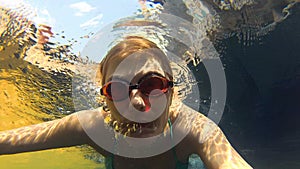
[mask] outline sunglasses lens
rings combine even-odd
[[[124,98],[128,97],[128,86],[123,83],[119,82],[113,82],[109,83],[106,89],[106,92],[108,96],[111,100],[117,100],[115,101],[126,99]]]
[[[153,77],[143,80],[141,84],[140,85],[140,89],[145,95],[152,96],[158,96],[166,92],[168,88],[166,80],[159,77]]]
[[[110,82],[101,89],[101,93],[110,99],[110,100],[119,101],[126,99],[129,95],[129,94],[132,89],[139,89],[144,95],[149,96],[159,96],[168,91],[169,87],[172,87],[167,79],[157,76],[153,76],[142,80],[138,85],[134,85],[130,86],[125,82],[117,82],[119,81]]]

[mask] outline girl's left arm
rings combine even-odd
[[[222,131],[214,122],[202,114],[191,109],[185,106],[185,113],[188,112],[190,121],[191,121],[190,136],[192,143],[195,148],[193,153],[197,153],[201,158],[205,165],[209,169],[253,169],[239,154],[231,145]]]

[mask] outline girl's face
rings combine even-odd
[[[140,53],[127,56],[125,59],[120,57],[115,57],[111,59],[107,67],[105,79],[103,79],[105,85],[109,86],[108,90],[111,94],[112,98],[106,98],[107,105],[111,113],[112,119],[117,121],[112,124],[117,124],[123,134],[127,132],[126,135],[134,137],[148,137],[160,134],[164,129],[167,123],[168,119],[169,105],[170,107],[173,92],[172,88],[172,84],[166,74],[162,63],[159,58]],[[162,88],[165,90],[157,90]],[[106,84],[111,84],[110,86]]]

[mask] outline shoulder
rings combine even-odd
[[[87,122],[91,123],[92,122],[96,122],[96,120],[103,120],[103,118],[105,115],[105,113],[102,108],[96,108],[98,109],[87,110],[83,110],[75,113],[75,114],[80,122],[85,122],[83,123]]]
[[[85,129],[89,129],[97,127],[95,126],[103,125],[103,121],[105,114],[105,113],[101,107],[100,108],[89,110],[83,110],[75,113],[74,116],[76,116],[82,127],[84,127]]]
[[[186,143],[182,144],[184,145],[189,145],[193,147],[197,147],[201,146],[201,144],[205,142],[211,137],[219,130],[219,127],[211,120],[201,113],[191,108],[186,105],[182,104],[181,108],[180,108],[178,113],[176,119],[177,128],[180,128],[181,132],[185,132],[186,133],[186,137],[181,141]],[[196,152],[191,152],[194,153]]]
[[[88,144],[92,147],[99,153],[106,157],[110,155],[111,154],[102,148],[100,143],[102,141],[100,140],[109,141],[104,139],[109,139],[112,137],[104,137],[107,136],[108,129],[105,123],[104,124],[104,119],[107,115],[108,113],[103,110],[101,106],[100,108],[89,110],[85,110],[77,112],[76,115],[80,124],[88,139]]]

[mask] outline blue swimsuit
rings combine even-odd
[[[179,161],[177,156],[176,153],[175,147],[173,147],[172,150],[176,163],[176,169],[187,169],[188,167],[188,163],[184,163]],[[114,155],[112,153],[110,156],[105,158],[105,165],[106,169],[114,169],[113,164],[114,159]],[[172,137],[172,125],[170,120],[169,118],[168,123],[170,127],[171,133],[170,131],[171,135],[171,139]]]
[[[188,169],[188,163],[184,163],[178,160],[176,153],[175,148],[172,149],[174,156],[174,157],[176,161],[176,169]],[[106,169],[114,169],[113,164],[114,159],[114,155],[112,153],[111,156],[105,158],[105,165]]]

